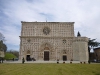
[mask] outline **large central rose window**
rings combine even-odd
[[[46,35],[50,33],[50,28],[46,27],[43,29],[43,33]]]

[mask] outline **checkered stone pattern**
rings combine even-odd
[[[20,40],[20,52],[19,56],[21,60],[24,56],[25,59],[27,55],[30,55],[31,58],[35,58],[37,60],[44,60],[44,51],[49,51],[49,60],[55,60],[60,59],[58,60],[63,60],[63,55],[64,55],[68,58],[65,60],[71,61],[69,60],[74,60],[73,56],[74,54],[77,58],[77,60],[80,60],[79,57],[78,57],[73,53],[77,53],[78,51],[76,52],[74,51],[78,49],[74,49],[74,48],[76,41],[80,44],[77,40],[75,36],[74,35],[74,22],[23,22],[22,20],[22,26]],[[87,43],[88,42],[83,39],[85,38],[82,38],[83,41],[81,42],[85,42],[84,44],[86,45]],[[88,48],[84,47],[83,47],[82,51],[83,50]],[[84,55],[86,56],[85,52]],[[80,51],[81,53],[81,48]]]

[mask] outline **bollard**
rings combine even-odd
[[[63,64],[65,64],[65,61],[63,61]]]
[[[72,64],[72,62],[70,60],[70,64]]]
[[[59,64],[59,62],[57,60],[57,64]]]
[[[83,63],[81,62],[80,62],[81,64]]]
[[[59,59],[57,59],[57,64],[59,64]]]

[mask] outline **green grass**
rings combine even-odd
[[[48,64],[50,63],[46,64],[33,64],[35,63],[29,64],[7,64],[3,63],[5,64],[0,64],[0,75],[100,75],[100,64]]]
[[[12,59],[17,57],[13,54],[11,53],[10,53],[6,53],[4,59]]]

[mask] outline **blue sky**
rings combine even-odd
[[[75,31],[75,37],[79,30],[82,36],[86,36],[90,38],[95,38],[100,42],[100,9],[100,0],[0,0],[0,32],[4,35],[6,40],[5,43],[7,44],[8,50],[12,50],[11,49],[20,51],[19,50],[20,39],[19,38],[21,30],[21,21],[36,21],[45,22],[46,20],[50,22],[54,21],[54,22],[58,21],[56,22],[75,22],[75,27],[74,25]]]

